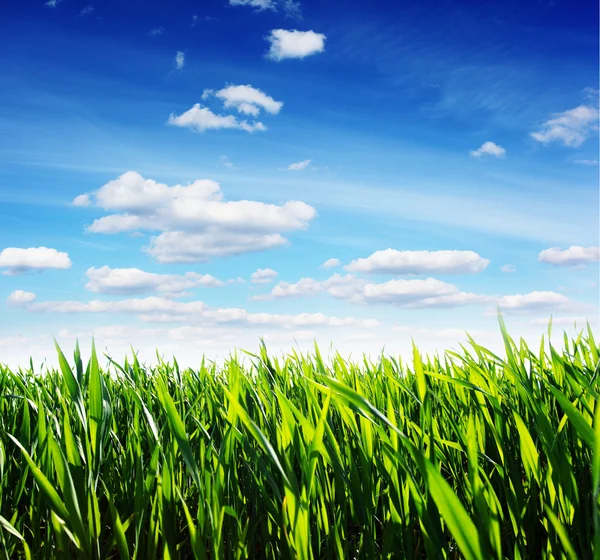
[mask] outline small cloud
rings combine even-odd
[[[598,161],[597,159],[589,160],[591,159],[584,159],[582,160],[576,160],[572,163],[579,165],[590,166],[597,166],[599,162]]]
[[[156,27],[147,33],[149,36],[154,37],[164,34],[166,31],[166,29],[164,27],[160,26],[161,27]]]
[[[295,58],[301,59],[324,51],[324,47],[326,36],[322,34],[311,31],[306,31],[275,29],[265,38],[271,43],[268,51],[266,57],[272,60],[279,61],[284,59]]]
[[[253,116],[257,116],[262,108],[270,114],[278,114],[283,106],[283,102],[277,101],[259,89],[255,88],[250,85],[230,85],[214,93],[215,96],[223,101],[225,108],[235,108],[239,112],[245,114],[249,114]],[[203,93],[203,99],[209,98],[212,94],[212,90],[205,90]]]
[[[84,207],[92,205],[91,204],[91,200],[88,194],[77,195],[73,200],[71,204],[74,206]]]
[[[550,119],[543,123],[540,130],[536,132],[532,132],[530,136],[542,144],[547,144],[555,142],[571,147],[578,147],[583,144],[593,131],[598,131],[598,126],[599,112],[597,106],[585,105],[581,105],[575,108],[565,111],[561,113],[557,113]]]
[[[264,269],[259,269],[253,273],[252,272],[251,278],[251,282],[257,284],[263,284],[272,282],[278,275],[278,273],[271,269],[268,268]]]
[[[198,16],[194,14],[192,17],[192,21],[191,26],[192,28],[196,26],[198,21]]]
[[[229,169],[235,169],[235,165],[233,163],[228,157],[227,155],[221,155],[219,159],[219,164],[223,167],[225,167]]]
[[[29,292],[21,290],[14,291],[8,296],[7,301],[10,305],[15,306],[21,306],[33,302],[36,298],[36,294]]]
[[[85,7],[79,12],[78,17],[84,17],[90,15],[95,11],[95,7],[92,5],[88,5]]]
[[[539,255],[539,261],[556,266],[583,266],[592,262],[598,262],[600,259],[600,247],[596,246],[588,247],[576,246],[572,246],[567,249],[563,250],[557,247],[553,247],[542,251]]]
[[[61,0],[47,0],[49,1],[45,2],[45,6],[49,7],[54,8],[60,3],[63,1]]]
[[[66,252],[60,252],[53,248],[41,247],[21,248],[9,247],[0,251],[0,268],[8,268],[4,275],[16,275],[35,270],[52,269],[66,269],[71,268],[71,260]]]
[[[501,267],[501,272],[506,273],[515,273],[517,269],[515,265],[511,264],[506,264]]]
[[[276,11],[276,6],[274,0],[229,0],[229,4],[233,6],[249,6],[255,8],[259,11],[266,10],[271,10]]]
[[[286,169],[286,170],[293,171],[300,171],[305,169],[310,165],[311,161],[310,159],[290,164]]]
[[[175,65],[177,70],[181,70],[184,67],[185,63],[185,54],[181,51],[177,51],[175,58]]]
[[[195,104],[192,108],[180,115],[171,114],[166,124],[181,127],[185,127],[193,129],[199,132],[203,132],[210,129],[239,129],[248,132],[262,131],[266,130],[266,126],[261,122],[256,122],[250,123],[245,120],[239,121],[234,115],[219,115],[214,113],[209,109],[199,104]]]
[[[498,158],[502,158],[506,155],[506,150],[502,147],[492,142],[489,141],[484,143],[481,147],[475,150],[470,151],[470,156],[478,158],[485,154],[497,157]]]
[[[337,258],[330,258],[321,265],[322,267],[326,269],[333,268],[341,266],[341,261]]]

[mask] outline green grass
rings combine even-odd
[[[101,370],[94,350],[85,368],[78,348],[70,363],[58,349],[60,369],[34,373],[33,368],[12,371],[0,365],[0,558],[69,558],[299,558],[457,558],[480,559],[523,558],[600,558],[600,523],[598,512],[600,476],[599,349],[589,328],[558,350],[544,343],[535,351],[509,338],[501,322],[506,344],[504,359],[473,342],[461,351],[427,359],[415,349],[410,363],[383,356],[375,362],[349,363],[338,356],[325,363],[317,349],[309,356],[269,357],[265,349],[241,361],[233,357],[220,367],[203,362],[197,370],[181,369],[175,361],[147,369],[134,358]]]

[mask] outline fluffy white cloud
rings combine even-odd
[[[471,156],[479,158],[483,155],[489,155],[494,156],[498,158],[502,158],[506,155],[506,150],[502,147],[490,141],[486,141],[481,147],[476,150],[472,150],[470,153]]]
[[[255,88],[250,85],[230,85],[218,91],[214,94],[217,98],[223,100],[225,108],[235,108],[241,113],[257,116],[262,108],[266,111],[272,114],[278,114],[283,106],[283,102],[277,101],[259,89]]]
[[[304,58],[324,51],[324,47],[326,36],[322,34],[311,31],[306,31],[275,29],[267,36],[270,46],[266,56],[271,59],[278,61],[290,58]]]
[[[256,233],[230,232],[220,228],[213,228],[211,232],[195,234],[179,231],[166,232],[152,238],[147,250],[159,263],[187,263],[204,262],[213,258],[232,256],[246,253],[263,251],[287,245],[289,243],[287,239],[278,233]]]
[[[88,195],[95,205],[109,211],[117,212],[95,220],[88,228],[89,232],[110,234],[128,231],[162,231],[159,235],[151,239],[148,251],[161,262],[198,262],[212,257],[231,255],[262,250],[286,244],[287,240],[281,233],[306,229],[317,213],[314,208],[300,201],[291,201],[278,205],[246,200],[225,202],[218,183],[208,180],[198,180],[188,185],[176,185],[172,187],[143,177],[136,172],[130,171],[104,185],[98,190]]]
[[[341,261],[337,258],[331,258],[329,259],[323,263],[322,268],[328,269],[331,268],[339,267],[341,265]]]
[[[599,112],[597,107],[588,105],[580,105],[578,107],[556,114],[542,125],[539,131],[530,133],[532,137],[539,142],[545,144],[556,142],[572,147],[577,147],[584,143],[591,133],[598,130],[598,126]]]
[[[18,306],[31,303],[36,299],[36,295],[34,293],[21,290],[15,290],[8,296],[7,301],[10,305]]]
[[[498,299],[498,306],[504,310],[522,311],[551,310],[567,310],[575,308],[581,305],[561,294],[550,291],[534,291],[529,293],[503,296]]]
[[[271,114],[276,114],[280,112],[284,102],[277,101],[259,89],[249,85],[230,85],[220,90],[205,89],[201,97],[204,102],[214,97],[222,101],[225,109],[235,109],[238,113],[255,117],[263,110]],[[249,132],[262,131],[266,130],[266,126],[260,121],[239,120],[237,116],[231,114],[227,115],[217,114],[207,107],[197,103],[190,109],[179,115],[172,113],[166,123],[174,126],[191,128],[200,132],[212,129],[239,129]]]
[[[200,132],[212,129],[214,130],[223,129],[239,129],[248,132],[262,131],[266,130],[266,126],[261,122],[254,122],[250,123],[245,120],[240,121],[233,115],[222,115],[216,114],[209,109],[197,103],[190,109],[179,115],[171,114],[168,119],[167,124],[174,126],[193,129]]]
[[[175,66],[177,70],[181,70],[184,67],[185,63],[185,55],[186,54],[181,51],[177,51],[174,61],[175,61]]]
[[[0,253],[0,268],[5,268],[9,269],[3,274],[11,275],[18,274],[33,270],[54,269],[66,269],[70,268],[72,264],[67,252],[60,252],[55,249],[41,246],[36,248],[17,248],[11,247],[3,249]]]
[[[172,297],[186,295],[185,290],[198,287],[214,287],[223,285],[225,283],[210,275],[191,272],[181,275],[149,273],[136,268],[119,268],[115,269],[105,266],[100,268],[89,268],[86,273],[89,280],[85,287],[89,291],[108,294],[132,294],[157,293]]]
[[[259,269],[252,273],[251,278],[252,283],[260,284],[269,283],[273,281],[278,275],[276,271],[269,268],[264,269]]]
[[[74,206],[84,207],[89,206],[91,205],[91,201],[89,195],[85,194],[83,194],[78,196],[73,199],[72,204]]]
[[[438,251],[400,251],[391,249],[377,251],[368,257],[354,260],[345,267],[347,271],[374,274],[380,273],[395,274],[418,274],[433,273],[456,274],[479,273],[487,267],[490,261],[471,251],[444,250]]]
[[[287,170],[294,171],[298,171],[306,169],[310,164],[312,160],[308,159],[310,160],[306,160],[290,164],[287,168]]]
[[[594,262],[600,261],[600,247],[596,246],[588,247],[576,246],[572,246],[567,249],[563,250],[557,247],[554,247],[541,251],[539,255],[539,261],[557,266],[579,266]]]
[[[270,294],[253,297],[257,300],[266,300],[313,296],[323,293],[335,298],[348,300],[354,303],[374,304],[379,303],[385,303],[408,307],[451,307],[476,303],[486,303],[494,300],[491,296],[473,294],[462,292],[455,286],[433,278],[404,280],[396,279],[381,283],[373,283],[350,274],[345,275],[335,274],[325,281],[319,281],[309,278],[303,278],[295,283],[281,282],[274,286]]]
[[[501,267],[501,272],[506,273],[515,273],[517,269],[515,265],[511,264],[506,264]]]

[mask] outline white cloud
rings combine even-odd
[[[250,85],[230,85],[218,91],[214,94],[217,98],[223,100],[225,108],[235,108],[241,113],[256,116],[260,113],[261,108],[272,114],[278,114],[283,106],[283,102],[277,101],[259,89],[255,88]]]
[[[180,127],[190,128],[200,132],[212,129],[216,130],[221,129],[239,129],[248,132],[262,131],[266,130],[266,126],[261,122],[254,122],[250,123],[245,120],[240,121],[233,115],[220,115],[216,114],[206,107],[196,103],[192,108],[179,115],[171,114],[168,119],[167,124]]]
[[[185,55],[186,54],[181,51],[177,51],[176,55],[175,56],[175,65],[177,70],[181,70],[184,67],[185,63]]]
[[[539,261],[557,266],[578,266],[585,265],[592,262],[598,262],[600,259],[600,247],[596,246],[588,247],[576,246],[572,246],[567,249],[563,250],[557,247],[554,247],[541,251],[539,255]]]
[[[9,275],[18,274],[33,270],[54,269],[66,269],[70,268],[72,264],[67,252],[60,252],[55,249],[46,247],[28,248],[18,248],[10,247],[3,249],[0,253],[0,268],[5,268],[9,269],[4,273]]]
[[[598,121],[599,115],[598,108],[594,106],[584,105],[556,114],[542,125],[539,131],[530,133],[532,137],[539,142],[545,144],[556,142],[560,143],[566,146],[577,147],[584,143],[591,133],[598,130]]]
[[[337,258],[331,258],[329,259],[323,263],[322,268],[328,269],[331,268],[339,267],[341,265],[341,261]]]
[[[291,201],[278,205],[246,200],[232,201],[223,201],[223,196],[218,183],[210,180],[197,180],[188,185],[176,185],[172,187],[143,177],[131,170],[88,195],[95,205],[106,210],[116,212],[95,220],[88,228],[89,232],[111,234],[128,231],[162,231],[159,235],[151,239],[148,252],[161,262],[197,262],[213,257],[259,251],[286,244],[287,240],[281,233],[306,229],[317,213],[314,208],[300,201]]]
[[[265,269],[259,269],[252,273],[251,278],[252,283],[260,284],[269,283],[273,281],[278,275],[277,271],[267,268]]]
[[[503,296],[498,299],[498,306],[503,310],[522,311],[534,311],[542,309],[568,310],[582,306],[561,294],[550,291],[534,291],[529,293]]]
[[[88,302],[70,301],[52,301],[23,303],[29,311],[40,313],[81,314],[88,313],[95,314],[132,313],[138,315],[142,321],[151,322],[197,323],[208,325],[218,325],[222,324],[268,326],[291,328],[302,326],[344,327],[353,326],[371,328],[379,325],[378,321],[371,319],[360,319],[352,317],[342,317],[328,316],[322,313],[302,313],[298,315],[262,313],[251,313],[241,308],[210,308],[202,301],[182,302],[167,298],[151,297],[110,301],[93,300]]]
[[[506,273],[515,273],[517,269],[515,265],[511,264],[506,264],[501,267],[501,272]]]
[[[252,252],[259,252],[287,245],[289,243],[287,239],[278,233],[263,234],[259,233],[227,232],[226,229],[214,228],[211,232],[199,234],[192,234],[180,231],[166,232],[152,238],[148,251],[159,263],[187,263],[204,262],[213,258],[232,256]]]
[[[294,171],[298,171],[306,169],[310,164],[312,160],[308,159],[310,160],[306,160],[290,164],[287,168],[287,170]]]
[[[89,280],[85,287],[88,291],[107,294],[123,294],[130,295],[135,294],[156,293],[170,297],[177,297],[185,295],[185,290],[198,287],[214,287],[223,285],[225,283],[208,274],[199,274],[195,272],[189,272],[183,275],[149,273],[136,268],[119,268],[115,269],[106,266],[99,268],[90,268],[85,272]]]
[[[498,145],[493,142],[487,141],[481,147],[476,150],[472,150],[470,153],[471,156],[479,158],[483,155],[489,155],[494,156],[498,158],[502,158],[506,155],[506,150],[502,147]]]
[[[348,300],[353,303],[366,304],[385,303],[408,307],[450,307],[475,303],[487,303],[494,299],[490,296],[473,294],[461,292],[456,286],[431,278],[420,280],[402,280],[396,279],[381,283],[373,283],[350,274],[343,276],[337,273],[324,281],[318,281],[311,278],[302,278],[296,283],[281,282],[274,287],[269,295],[254,296],[254,300],[268,300],[312,296],[323,293],[335,298]]]
[[[74,198],[72,202],[73,207],[74,206],[85,207],[91,205],[91,201],[89,195],[85,194],[83,194]]]
[[[599,162],[598,161],[597,159],[589,160],[591,159],[585,159],[581,160],[576,160],[572,163],[578,164],[576,165],[593,166],[597,166]]]
[[[308,56],[319,53],[324,51],[325,35],[311,31],[306,31],[275,29],[266,38],[271,44],[266,56],[273,60],[279,61],[290,58],[298,58],[302,59]]]
[[[7,301],[10,305],[19,306],[31,303],[36,299],[36,295],[34,293],[21,290],[15,290],[8,296]]]
[[[276,10],[276,6],[274,0],[229,0],[229,4],[233,6],[249,6],[257,9],[258,10]]]
[[[487,267],[490,261],[471,251],[444,250],[438,251],[400,251],[391,249],[377,251],[368,257],[354,260],[344,268],[351,272],[401,274],[420,274],[431,273],[456,274],[479,273]]]
[[[50,8],[55,8],[58,4],[62,2],[62,0],[47,0],[49,1],[45,2],[45,6],[52,7]]]

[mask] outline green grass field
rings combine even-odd
[[[501,322],[506,344],[505,357],[499,357],[473,342],[459,353],[427,358],[415,351],[407,362],[384,356],[374,362],[350,363],[338,357],[323,361],[317,349],[309,356],[269,357],[265,349],[242,360],[232,358],[220,367],[204,363],[196,369],[181,370],[175,361],[147,369],[135,359],[101,370],[95,351],[85,366],[78,350],[69,362],[59,350],[60,369],[39,373],[28,367],[14,372],[0,365],[0,556],[7,558],[301,558],[458,558],[481,559],[522,558],[600,558],[599,484],[600,478],[599,349],[589,328],[556,350],[543,341],[536,349],[510,339]]]

